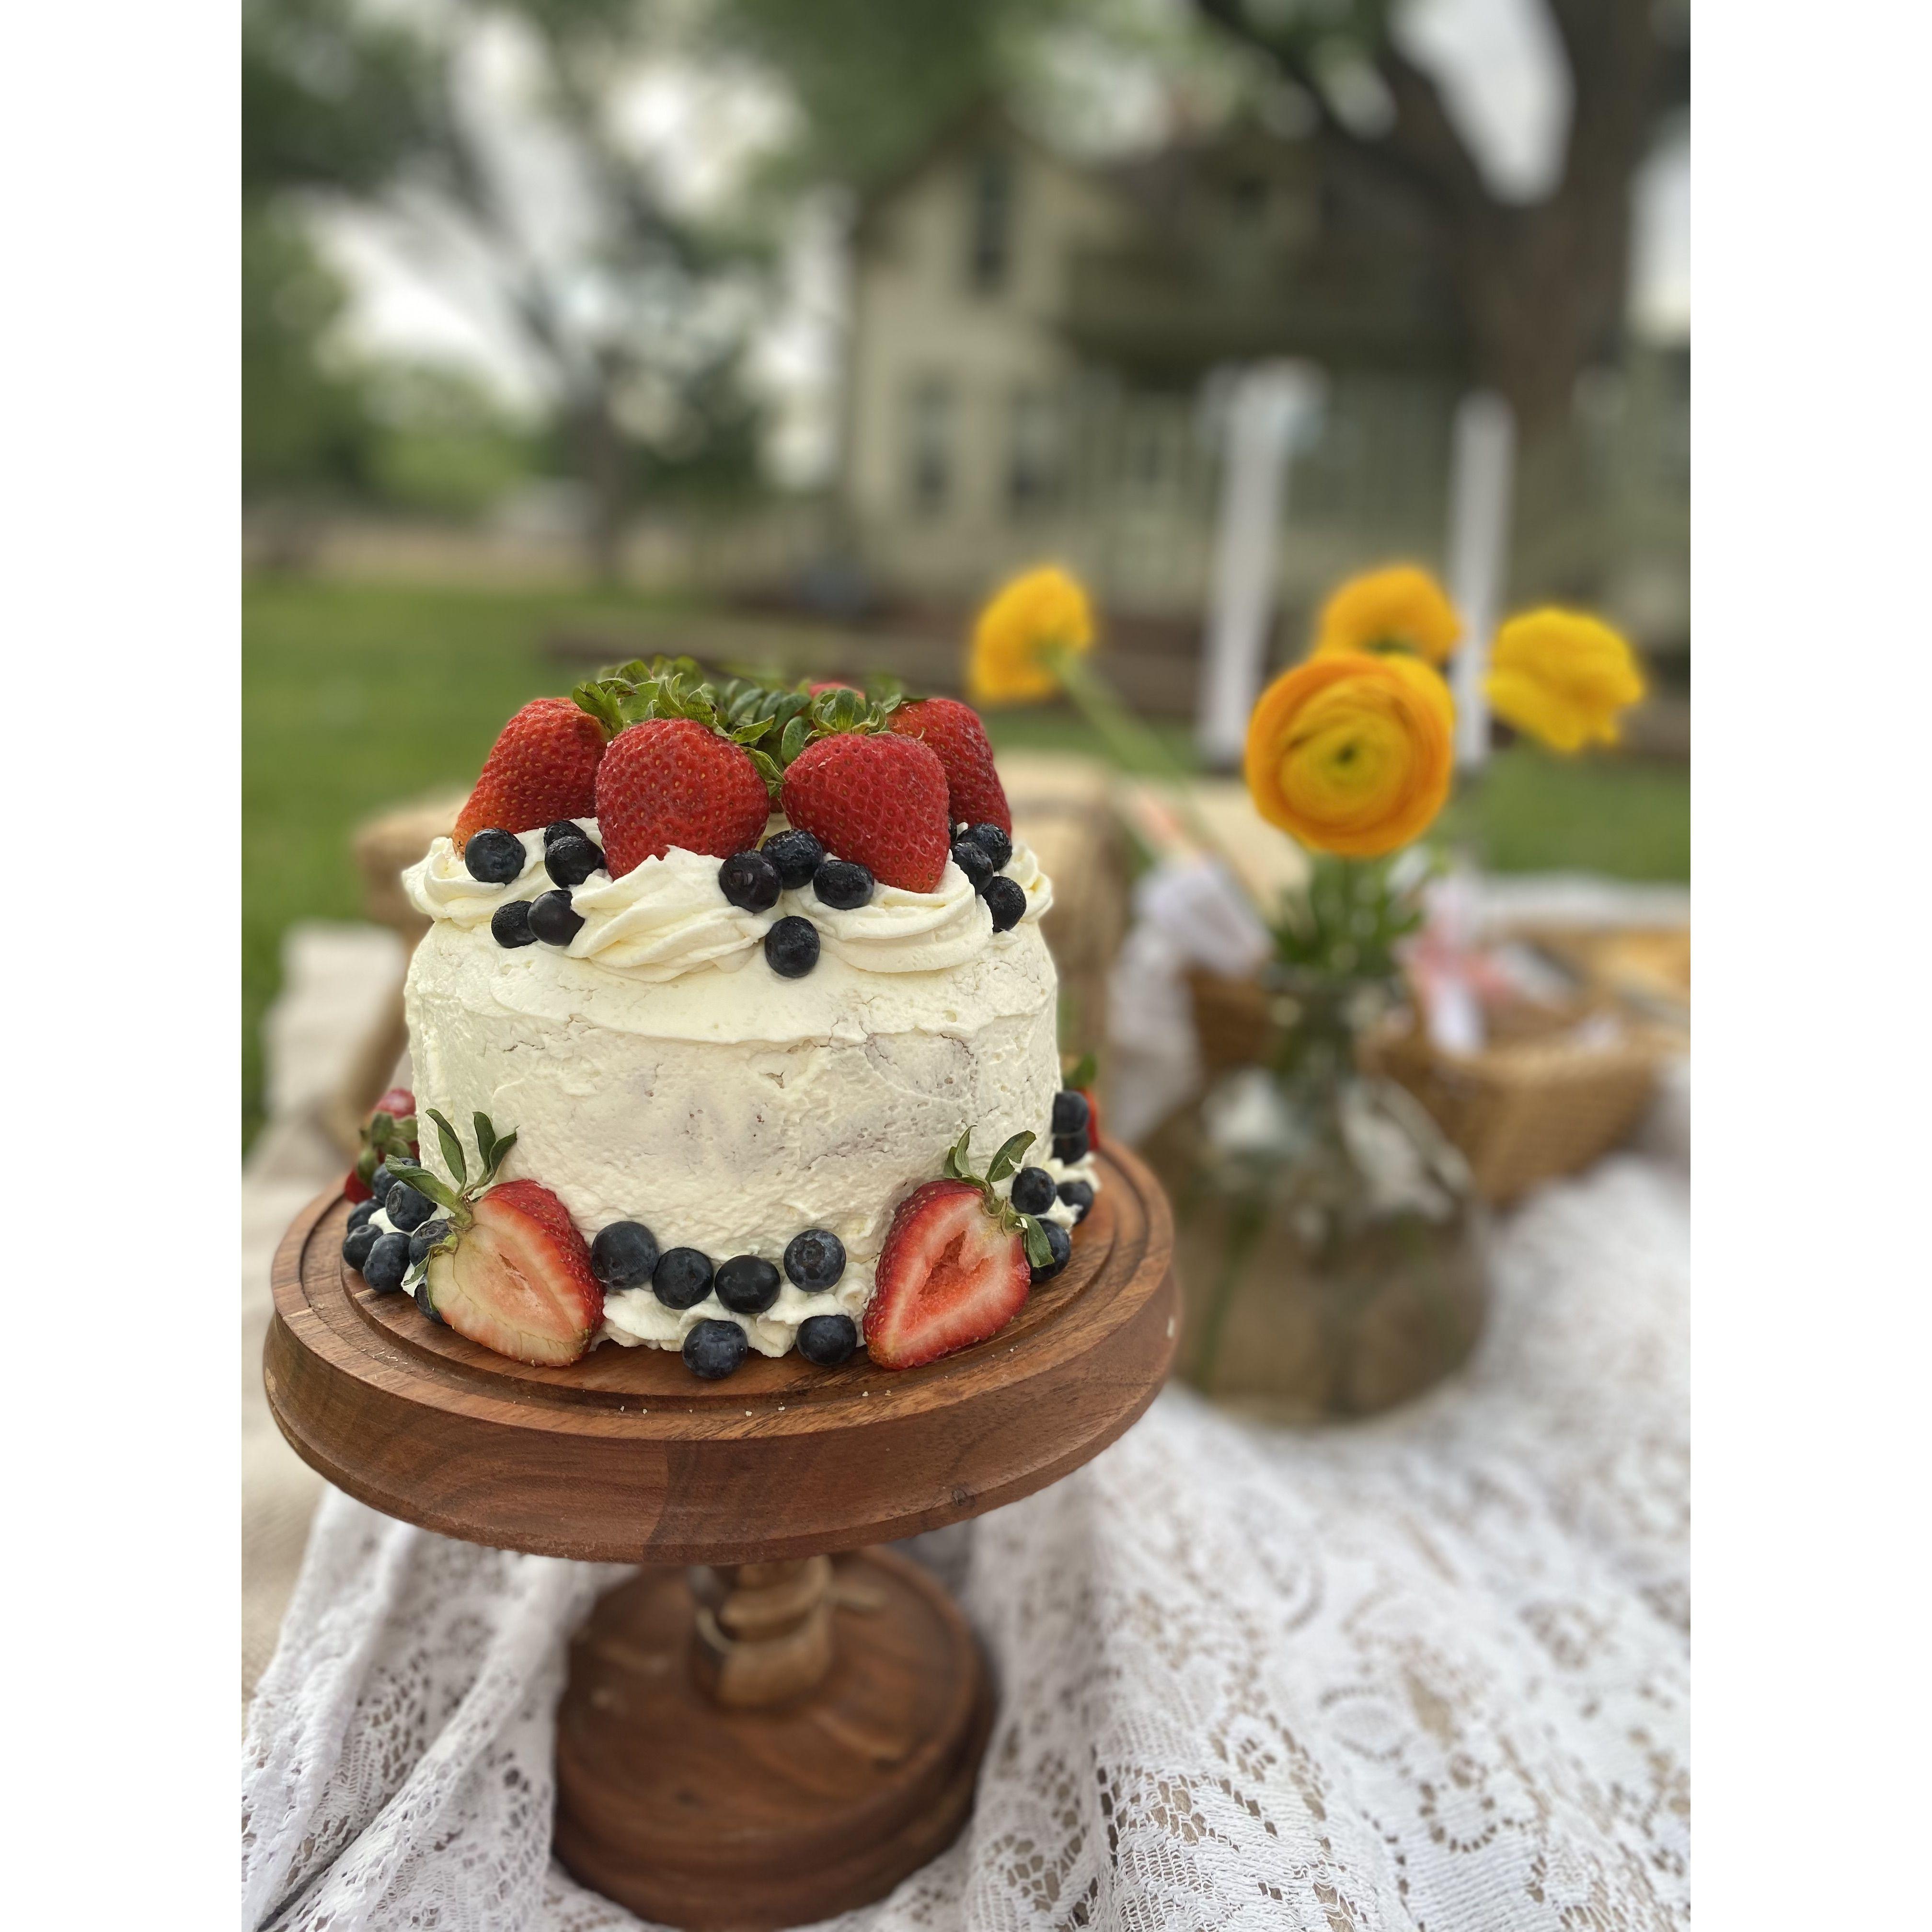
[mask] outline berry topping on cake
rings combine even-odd
[[[971,825],[959,837],[975,843],[986,854],[994,872],[1003,872],[1011,860],[1012,848],[1010,834],[998,825],[990,823],[980,823]]]
[[[422,1168],[406,1169],[397,1179],[443,1210],[441,1235],[428,1243],[419,1229],[417,1250],[400,1234],[409,1280],[399,1273],[396,1285],[410,1286],[420,1308],[471,1340],[508,1358],[538,1365],[561,1366],[578,1359],[592,1345],[602,1320],[603,1290],[591,1268],[590,1249],[557,1196],[532,1180],[496,1180],[496,1175],[518,1136],[498,1136],[487,1114],[472,1117],[479,1170],[472,1180],[463,1143],[445,1116],[430,1109],[443,1162],[453,1181]]]
[[[713,1290],[721,1304],[734,1312],[748,1316],[760,1314],[770,1308],[778,1297],[782,1283],[778,1270],[769,1261],[752,1255],[740,1255],[719,1264],[713,1280]]]
[[[822,1292],[834,1287],[844,1273],[848,1257],[842,1240],[828,1229],[811,1229],[795,1236],[785,1248],[783,1258],[784,1273],[796,1286],[806,1292]]]
[[[1007,932],[1017,924],[1025,912],[1028,899],[1024,889],[1013,879],[1000,874],[988,880],[982,895],[996,932]]]
[[[1048,1212],[1055,1200],[1054,1182],[1046,1170],[1036,1166],[1022,1167],[1015,1176],[1010,1196],[1013,1206],[1018,1211],[1037,1216]]]
[[[920,1366],[989,1337],[1006,1325],[1026,1300],[1034,1267],[1051,1264],[1052,1251],[1046,1225],[1016,1210],[994,1191],[994,1184],[1012,1173],[1034,1138],[1030,1132],[1013,1136],[996,1152],[983,1178],[970,1173],[970,1130],[946,1156],[946,1178],[924,1184],[903,1202],[896,1211],[878,1262],[874,1292],[864,1314],[864,1336],[871,1359],[884,1367]]]
[[[824,905],[837,910],[855,910],[868,903],[876,884],[872,873],[865,866],[844,859],[826,859],[817,867],[812,880],[814,892]]]
[[[397,1087],[386,1090],[376,1102],[360,1132],[361,1145],[356,1162],[345,1179],[344,1193],[353,1204],[374,1200],[378,1207],[386,1192],[388,1177],[382,1163],[392,1152],[413,1160],[418,1147],[414,1097],[409,1090]]]
[[[797,1352],[804,1359],[820,1366],[832,1367],[844,1364],[855,1352],[860,1340],[858,1327],[849,1316],[840,1313],[809,1316],[800,1324],[796,1338]]]
[[[379,1234],[368,1248],[361,1271],[371,1290],[386,1294],[400,1288],[409,1267],[409,1236],[396,1232]]]
[[[941,764],[947,784],[949,825],[990,824],[1010,836],[1012,822],[1010,808],[994,765],[993,752],[980,716],[968,705],[952,698],[934,698],[899,706],[887,720],[890,730],[923,742],[932,749]]]
[[[531,1180],[500,1182],[474,1201],[470,1226],[429,1256],[424,1280],[433,1310],[458,1334],[502,1355],[533,1364],[561,1366],[578,1360],[590,1348],[602,1318],[603,1292],[591,1269],[589,1248],[556,1195]]]
[[[1037,1286],[1056,1276],[1065,1269],[1071,1258],[1071,1238],[1066,1229],[1056,1222],[1042,1223],[1050,1252],[1049,1259],[1030,1268],[1030,1283]]]
[[[412,1292],[412,1298],[418,1308],[424,1316],[436,1325],[448,1325],[446,1319],[436,1309],[432,1300],[428,1282],[424,1280],[418,1283]]]
[[[712,1264],[708,1256],[694,1248],[679,1246],[663,1252],[651,1276],[653,1292],[662,1304],[677,1312],[696,1306],[710,1294],[713,1277]]]
[[[952,848],[952,859],[976,892],[982,892],[996,871],[988,855],[977,842],[963,836],[954,840]]]
[[[502,884],[514,881],[523,871],[526,856],[522,842],[515,835],[500,828],[491,827],[472,833],[463,849],[464,863],[472,877],[483,884]]]
[[[431,1217],[435,1211],[434,1202],[406,1181],[398,1180],[392,1184],[384,1199],[385,1210],[393,1227],[405,1233],[412,1233]]]
[[[347,1231],[352,1231],[365,1225],[378,1210],[380,1204],[372,1197],[364,1200],[352,1209],[347,1221]]]
[[[567,947],[584,924],[584,918],[573,910],[570,892],[558,888],[545,892],[530,904],[527,917],[530,928],[535,937],[548,944],[560,947]]]
[[[768,838],[760,849],[776,868],[782,889],[796,891],[810,882],[826,856],[823,844],[809,832],[791,827]]]
[[[619,1292],[642,1287],[650,1282],[661,1258],[658,1244],[650,1229],[638,1222],[627,1220],[610,1223],[601,1230],[590,1246],[592,1271],[607,1292]]]
[[[563,819],[552,822],[544,828],[543,842],[546,852],[550,846],[562,839],[574,838],[588,838],[589,835],[582,825],[573,819]]]
[[[1085,1094],[1069,1088],[1055,1094],[1052,1115],[1052,1133],[1056,1137],[1082,1132],[1088,1128],[1091,1112]]]
[[[1100,1111],[1096,1090],[1096,1065],[1094,1054],[1090,1052],[1083,1054],[1064,1076],[1062,1093],[1073,1095],[1086,1104],[1087,1114],[1083,1124],[1090,1150],[1099,1150],[1102,1146]],[[1058,1102],[1057,1098],[1054,1131],[1057,1134],[1063,1131],[1059,1125]]]
[[[779,868],[764,851],[749,849],[735,853],[724,861],[718,871],[718,886],[728,902],[752,914],[767,910],[777,902],[782,884]]]
[[[428,1255],[454,1232],[451,1222],[446,1220],[432,1220],[416,1229],[410,1238],[410,1258],[412,1268],[426,1261]]]
[[[580,835],[547,843],[544,859],[544,871],[556,886],[568,890],[582,884],[604,866],[604,855],[593,842]]]
[[[748,752],[693,718],[652,718],[626,726],[611,742],[598,772],[595,805],[607,862],[613,878],[626,875],[647,859],[662,857],[674,847],[724,859],[758,842],[770,812],[766,785]]]
[[[885,884],[930,893],[940,882],[950,848],[946,773],[938,757],[918,740],[888,732],[846,731],[820,738],[805,746],[785,770],[780,796],[785,815],[793,825],[812,832],[830,853],[862,864]]]
[[[695,1375],[706,1380],[722,1379],[731,1375],[743,1363],[748,1346],[744,1330],[734,1322],[709,1318],[696,1324],[684,1339],[681,1352],[686,1366]]]
[[[596,718],[570,700],[544,697],[524,705],[501,731],[453,830],[453,844],[464,853],[470,837],[488,828],[513,833],[532,830],[557,820],[591,816],[595,809],[596,773],[605,748],[605,730]]]
[[[346,1234],[342,1248],[342,1258],[349,1267],[358,1271],[362,1270],[374,1244],[380,1237],[380,1231],[364,1222],[352,1226]]]
[[[1091,1209],[1094,1199],[1094,1190],[1090,1184],[1083,1180],[1071,1180],[1060,1184],[1057,1190],[1057,1198],[1073,1210],[1076,1226],[1084,1220]]]
[[[818,964],[821,944],[818,931],[808,920],[796,915],[789,915],[776,921],[764,938],[764,946],[766,958],[772,970],[783,977],[796,979],[808,974]]]
[[[515,901],[501,904],[491,916],[490,930],[493,938],[500,946],[512,950],[536,944],[538,938],[531,925],[532,902]]]

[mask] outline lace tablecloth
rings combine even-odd
[[[1176,1388],[1096,1462],[1046,1491],[938,1540],[996,1669],[1002,1700],[972,1819],[958,1844],[882,1903],[837,1922],[854,1928],[1319,1928],[1618,1932],[1688,1922],[1688,1195],[1682,1163],[1666,1151],[1621,1156],[1533,1198],[1500,1232],[1497,1305],[1471,1370],[1420,1404],[1370,1426],[1292,1434],[1237,1422]],[[489,1552],[392,1522],[332,1492],[318,1514],[296,1595],[250,1714],[245,1754],[245,1918],[249,1927],[618,1929],[638,1922],[573,1882],[549,1856],[553,1720],[568,1630],[621,1570]]]

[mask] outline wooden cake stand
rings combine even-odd
[[[605,1346],[568,1369],[531,1368],[494,1355],[424,1318],[405,1296],[374,1294],[340,1259],[347,1204],[328,1195],[299,1214],[278,1251],[263,1372],[272,1411],[296,1453],[334,1484],[380,1511],[452,1537],[534,1554],[652,1565],[602,1598],[574,1640],[558,1725],[556,1852],[578,1879],[647,1918],[704,1931],[795,1925],[878,1899],[951,1842],[966,1820],[993,1712],[985,1664],[959,1611],[926,1570],[875,1544],[944,1526],[1024,1496],[1074,1470],[1119,1436],[1151,1402],[1172,1360],[1178,1329],[1169,1212],[1157,1184],[1130,1153],[1101,1154],[1103,1188],[1075,1240],[1071,1264],[993,1340],[919,1370],[883,1371],[861,1356],[834,1371],[754,1355],[724,1382],[700,1382],[670,1352]]]

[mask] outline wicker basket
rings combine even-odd
[[[1448,1054],[1433,1046],[1414,1018],[1390,1022],[1363,1039],[1359,1056],[1364,1069],[1393,1078],[1415,1096],[1468,1160],[1479,1193],[1492,1204],[1509,1202],[1541,1181],[1582,1169],[1613,1147],[1637,1124],[1654,1095],[1658,1066],[1670,1046],[1657,1032],[1629,1026],[1610,1041],[1580,1042],[1573,1030],[1601,1003],[1586,1002],[1518,1019],[1510,1030],[1474,1054]],[[1210,1078],[1238,1066],[1267,1063],[1280,1036],[1268,992],[1258,982],[1196,973],[1189,976],[1204,1067]]]

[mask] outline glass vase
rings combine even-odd
[[[1358,1069],[1355,1041],[1377,1009],[1377,988],[1305,979],[1276,970],[1269,985],[1276,1042],[1270,1064],[1228,1072],[1162,1131],[1150,1152],[1175,1184],[1178,1261],[1187,1310],[1180,1360],[1183,1375],[1215,1399],[1289,1421],[1368,1416],[1418,1396],[1462,1364],[1478,1340],[1489,1302],[1486,1216],[1462,1157],[1406,1089]]]

